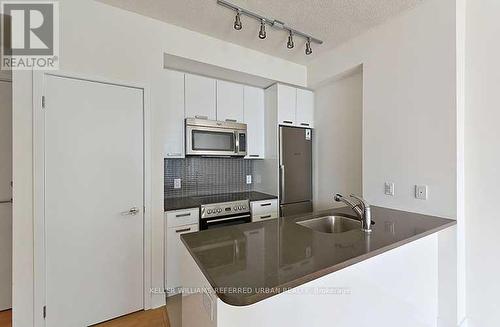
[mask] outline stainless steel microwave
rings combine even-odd
[[[247,125],[239,123],[207,120],[203,119],[189,118],[185,119],[186,139],[186,155],[197,156],[246,156],[247,152]]]

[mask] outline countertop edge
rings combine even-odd
[[[454,219],[448,223],[422,233],[394,243],[362,255],[352,258],[330,267],[318,271],[286,283],[273,288],[276,292],[257,294],[259,295],[251,295],[245,298],[243,302],[241,298],[234,298],[230,297],[225,294],[216,291],[217,297],[226,304],[233,306],[246,306],[251,305],[286,291],[340,270],[366,260],[404,245],[433,234],[458,224]],[[209,275],[197,258],[186,243],[183,237],[181,235],[181,239],[184,245],[211,286],[212,288],[216,289],[214,281],[209,276]]]

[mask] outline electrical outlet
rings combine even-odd
[[[180,189],[181,187],[181,179],[174,179],[174,189]]]
[[[391,182],[385,182],[385,185],[384,190],[386,195],[393,196],[395,195],[395,184]]]
[[[246,184],[252,184],[252,175],[246,175]]]
[[[425,185],[415,185],[415,198],[423,200],[427,200],[428,196],[428,187]]]

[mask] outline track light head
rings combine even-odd
[[[306,45],[305,54],[307,55],[311,55],[313,51],[312,50],[311,43],[311,39],[309,38],[307,38]]]
[[[234,25],[234,29],[239,31],[240,30],[242,29],[241,15],[239,10],[238,10],[236,15]]]
[[[259,34],[259,38],[261,39],[265,39],[267,35],[266,34],[265,23],[265,19],[261,19],[261,24]]]
[[[289,31],[288,41],[287,43],[287,47],[288,49],[292,49],[294,48],[293,33],[292,31]]]

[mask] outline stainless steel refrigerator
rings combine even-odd
[[[312,129],[279,126],[279,146],[280,190],[279,194],[280,204],[280,216],[288,216],[312,211]]]

